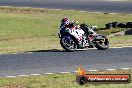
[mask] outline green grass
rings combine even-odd
[[[65,16],[70,18],[71,19],[75,19],[79,21],[81,23],[85,23],[91,26],[92,25],[97,25],[99,29],[100,28],[104,28],[106,23],[113,22],[113,21],[124,22],[131,21],[132,19],[132,15],[122,14],[100,14],[84,12],[82,13],[78,11],[59,10],[41,9],[27,8],[7,7],[0,7],[0,53],[11,53],[27,51],[38,50],[57,49],[62,49],[59,43],[59,40],[57,35],[58,29],[60,25],[60,20]],[[112,30],[107,30],[109,31],[103,30],[98,30],[99,33],[108,34],[123,30],[124,29],[114,29]]]
[[[132,82],[128,84],[88,84],[80,86],[80,85],[76,83],[76,74],[55,74],[53,75],[44,75],[40,76],[24,77],[8,78],[0,78],[0,88],[132,88]],[[92,72],[88,72],[88,74],[131,74],[132,76],[132,71],[131,69],[129,70],[123,70],[107,71]]]
[[[110,42],[110,46],[113,47],[117,47],[128,46],[132,46],[132,35],[128,35],[126,36],[114,36],[110,38],[109,37]]]

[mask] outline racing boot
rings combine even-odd
[[[79,44],[79,48],[83,48],[83,46],[82,41],[78,41],[80,42],[77,44]]]

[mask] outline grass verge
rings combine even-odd
[[[76,75],[74,74],[54,74],[52,75],[44,75],[40,76],[24,77],[8,78],[0,78],[0,88],[131,88],[132,86],[132,82],[128,84],[88,84],[81,86],[80,85],[76,83]],[[130,70],[122,70],[106,71],[92,72],[88,72],[88,74],[131,74],[131,78],[132,76],[132,69],[128,69]]]
[[[128,35],[126,36],[114,36],[109,38],[110,42],[110,47],[119,47],[128,46],[132,46],[132,35]]]
[[[59,10],[43,9],[27,8],[7,7],[0,7],[0,53],[11,53],[27,51],[45,50],[52,49],[62,49],[59,43],[59,40],[57,34],[60,23],[60,21],[64,16],[68,17],[71,19],[75,19],[79,21],[81,23],[85,23],[89,25],[97,25],[99,29],[102,28],[106,27],[105,26],[104,24],[115,21],[122,22],[132,21],[132,15],[122,14],[104,14],[98,13],[100,14],[95,13],[81,12],[77,11]],[[111,30],[98,30],[97,32],[104,34],[109,34],[114,33],[125,29],[113,29]],[[114,38],[110,38],[111,43],[112,41],[111,45],[112,47],[115,42],[116,44],[114,45],[118,45]],[[124,41],[123,43],[121,46],[127,43],[129,43]],[[131,41],[128,40],[130,45],[132,45]],[[115,38],[120,40],[121,37],[117,37],[119,38]],[[130,35],[128,39],[132,37]],[[126,37],[124,37],[124,40],[125,40]]]

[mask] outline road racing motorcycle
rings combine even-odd
[[[76,24],[76,21],[69,23],[68,26],[66,26],[61,23],[60,29],[58,35],[60,39],[60,43],[63,48],[67,51],[74,51],[80,49],[93,48],[95,47],[100,50],[105,50],[109,48],[109,42],[106,36],[105,36],[101,34],[97,34],[93,29],[93,28],[90,27],[85,24],[81,24],[81,25]]]

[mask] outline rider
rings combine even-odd
[[[67,17],[66,17],[62,19],[61,24],[61,29],[66,30],[68,30],[70,34],[71,33],[76,39],[78,39],[79,44],[81,47],[82,43],[81,45],[82,41],[84,32],[77,23],[79,22],[77,21],[71,21],[71,23]]]

